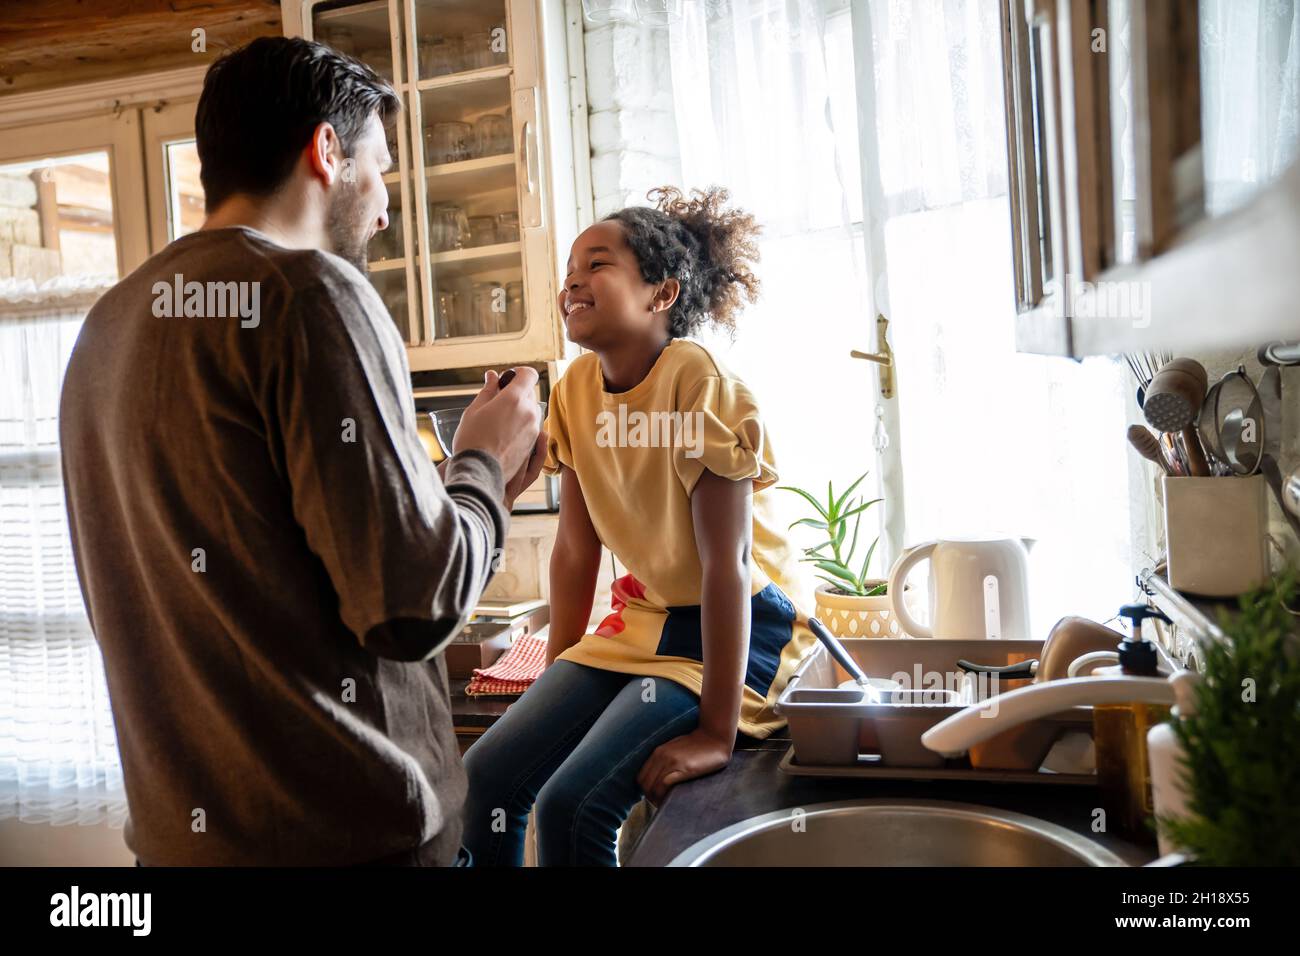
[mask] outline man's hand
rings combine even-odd
[[[499,377],[495,371],[489,370],[483,387],[465,411],[453,440],[453,454],[470,449],[479,449],[495,457],[507,479],[507,505],[512,505],[515,496],[536,477],[536,471],[528,478],[539,443],[544,440],[540,434],[541,415],[535,392],[538,375],[534,369],[524,366],[515,369],[515,375],[505,388],[498,387]],[[535,467],[540,470],[540,460]]]
[[[674,738],[656,748],[643,766],[637,778],[638,785],[655,806],[660,805],[670,788],[680,782],[703,776],[725,768],[729,763],[734,746],[734,740],[722,741],[697,729],[685,735]]]

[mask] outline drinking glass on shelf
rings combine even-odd
[[[511,132],[508,117],[504,114],[484,114],[474,123],[475,145],[474,156],[482,157],[511,152]]]
[[[435,297],[435,337],[443,338],[461,334],[460,295],[455,291],[443,289],[437,289]]]
[[[523,330],[525,322],[523,286],[522,281],[512,281],[505,284],[506,300],[506,309],[505,322],[501,330],[510,332]]]
[[[496,242],[503,243],[518,242],[520,238],[518,212],[511,211],[499,213],[496,218]]]
[[[495,52],[492,47],[493,41],[492,33],[486,31],[479,31],[466,34],[463,38],[463,60],[465,69],[470,70],[489,67],[506,62],[507,56],[503,53]]]
[[[431,208],[431,243],[435,251],[449,251],[464,248],[468,234],[468,224],[464,210],[454,203],[438,203]]]
[[[462,161],[471,158],[472,128],[467,122],[437,122],[426,133],[426,149],[429,161],[433,164],[443,164]]]
[[[422,77],[433,77],[457,72],[463,68],[462,37],[448,35],[431,37],[419,43],[419,64]]]
[[[473,216],[468,218],[468,231],[469,235],[467,246],[474,247],[494,244],[496,236],[496,222],[494,216]]]
[[[683,13],[683,0],[635,0],[635,9],[640,22],[648,26],[663,26],[681,21]]]
[[[506,299],[503,289],[498,282],[474,282],[472,288],[470,313],[474,328],[472,334],[490,334],[500,331],[505,321]]]
[[[403,273],[401,281],[388,283],[379,290],[381,298],[388,310],[392,319],[405,336],[408,319],[407,304],[407,291]]]
[[[582,0],[585,15],[589,21],[600,24],[615,22],[631,22],[637,19],[633,0]]]

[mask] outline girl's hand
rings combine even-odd
[[[734,740],[722,741],[697,729],[688,734],[671,739],[655,749],[641,769],[636,782],[655,806],[661,804],[669,789],[677,783],[707,775],[722,769],[728,765],[734,746]]]
[[[548,435],[544,428],[538,435],[530,458],[518,472],[507,480],[504,497],[507,510],[511,510],[520,494],[534,482],[540,473],[546,458]]]

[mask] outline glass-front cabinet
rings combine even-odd
[[[569,84],[563,4],[541,0],[283,0],[285,33],[317,39],[365,62],[395,85],[404,108],[389,137],[395,168],[388,176],[390,227],[373,238],[369,251],[369,275],[405,338],[412,371],[555,360],[563,354],[563,330],[555,303],[561,255],[576,232],[572,143],[569,125]]]

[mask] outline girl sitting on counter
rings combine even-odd
[[[689,336],[707,324],[733,333],[742,298],[757,300],[755,220],[744,211],[725,207],[727,192],[715,187],[687,198],[674,187],[650,191],[653,207],[623,208],[583,231],[574,242],[558,301],[570,340],[586,349],[550,392],[546,473],[562,475],[558,534],[550,567],[551,620],[545,672],[464,755],[469,782],[463,840],[476,865],[523,865],[526,819],[535,802],[540,865],[616,865],[616,832],[643,794],[658,805],[672,785],[725,768],[740,734],[763,739],[785,724],[772,707],[796,667],[815,643],[806,611],[791,599],[800,593],[797,553],[774,522],[770,490],[779,477],[756,400],[746,386]],[[603,544],[629,572],[612,584],[612,613],[587,634]]]

